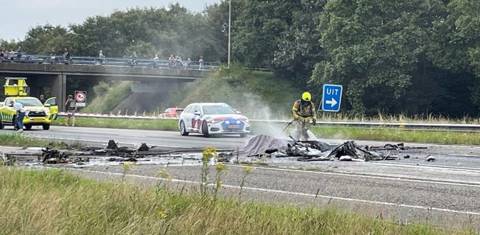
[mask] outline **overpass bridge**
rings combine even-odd
[[[29,59],[19,57],[11,60],[3,60],[0,64],[0,78],[12,76],[27,77],[32,85],[32,96],[38,96],[35,86],[47,87],[51,89],[51,96],[56,96],[61,110],[64,110],[63,103],[67,95],[67,86],[69,81],[80,79],[95,79],[126,80],[140,82],[146,85],[153,83],[165,87],[185,82],[190,82],[207,76],[219,66],[208,64],[191,64],[187,66],[181,65],[172,65],[169,61],[151,60],[143,60],[133,61],[127,58],[104,58],[100,64],[98,58],[88,57],[72,57],[70,61],[54,60],[48,57],[42,59],[41,57],[29,57]]]

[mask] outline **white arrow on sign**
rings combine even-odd
[[[332,107],[336,105],[338,103],[333,97],[331,100],[327,100],[326,103],[327,105],[331,105]]]

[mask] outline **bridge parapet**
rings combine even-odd
[[[123,78],[127,77],[133,80],[136,78],[139,79],[145,78],[153,79],[157,78],[159,79],[164,78],[193,80],[207,76],[213,71],[211,70],[168,68],[167,69],[159,68],[128,66],[93,65],[60,64],[42,64],[20,63],[0,63],[0,74],[13,74],[17,75],[40,74],[51,74],[56,75],[60,74],[86,76],[107,76],[113,78]]]

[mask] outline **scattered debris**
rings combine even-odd
[[[348,156],[342,156],[338,159],[341,161],[352,161],[353,160],[352,157],[347,155]]]
[[[426,161],[431,162],[435,161],[436,160],[435,157],[429,155],[428,157],[427,155]]]
[[[339,145],[333,145],[317,140],[299,141],[291,137],[287,139],[281,139],[265,135],[259,135],[251,138],[243,148],[237,149],[217,149],[218,156],[215,162],[223,162],[240,163],[244,162],[269,164],[274,159],[281,161],[299,161],[304,162],[327,161],[371,161],[388,160],[407,159],[411,158],[418,159],[418,156],[406,155],[401,151],[421,149],[426,149],[426,147],[414,147],[406,146],[402,143],[396,144],[388,144],[381,146],[361,146],[351,140]],[[3,164],[11,164],[20,156],[23,162],[34,161],[41,164],[75,164],[82,165],[88,162],[108,164],[113,164],[125,162],[137,162],[137,164],[156,164],[167,161],[178,161],[183,165],[185,161],[195,164],[201,161],[202,148],[174,148],[150,146],[144,143],[137,147],[120,146],[113,140],[109,140],[105,147],[94,147],[82,146],[75,150],[61,150],[49,147],[36,150],[35,154],[28,152],[4,154],[0,157]],[[428,156],[425,161],[435,161],[434,157]]]
[[[142,143],[141,146],[136,150],[139,151],[149,151],[150,149],[147,145],[146,143]]]
[[[362,146],[358,145],[353,141],[348,141],[342,144],[335,146],[317,140],[303,141],[299,141],[290,136],[290,140],[285,140],[263,135],[252,137],[242,151],[243,156],[252,157],[273,157],[277,158],[284,157],[295,157],[299,161],[329,161],[333,160],[348,161],[358,160],[363,161],[396,160],[400,158],[398,155],[401,151],[412,150],[426,149],[426,147],[413,147],[407,146],[403,143],[395,144],[387,144],[383,146]],[[407,155],[403,158],[408,158],[411,156]]]
[[[117,150],[118,148],[118,146],[114,140],[109,140],[107,145],[106,149],[111,150]]]
[[[42,153],[41,158],[40,160],[44,163],[48,164],[67,163],[70,155],[65,152],[61,152],[58,150],[47,147],[48,148],[42,149]]]

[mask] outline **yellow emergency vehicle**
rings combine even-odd
[[[24,128],[28,130],[32,128],[32,126],[42,126],[44,130],[49,130],[52,120],[55,119],[58,112],[58,108],[55,97],[47,99],[43,105],[38,98],[28,96],[29,94],[29,88],[26,82],[26,78],[18,77],[6,77],[6,81],[4,87],[4,91],[6,98],[3,102],[0,103],[0,129],[3,129],[5,125],[14,125],[16,117],[16,112],[13,106],[16,101],[23,105],[25,112],[25,116],[23,122]]]

